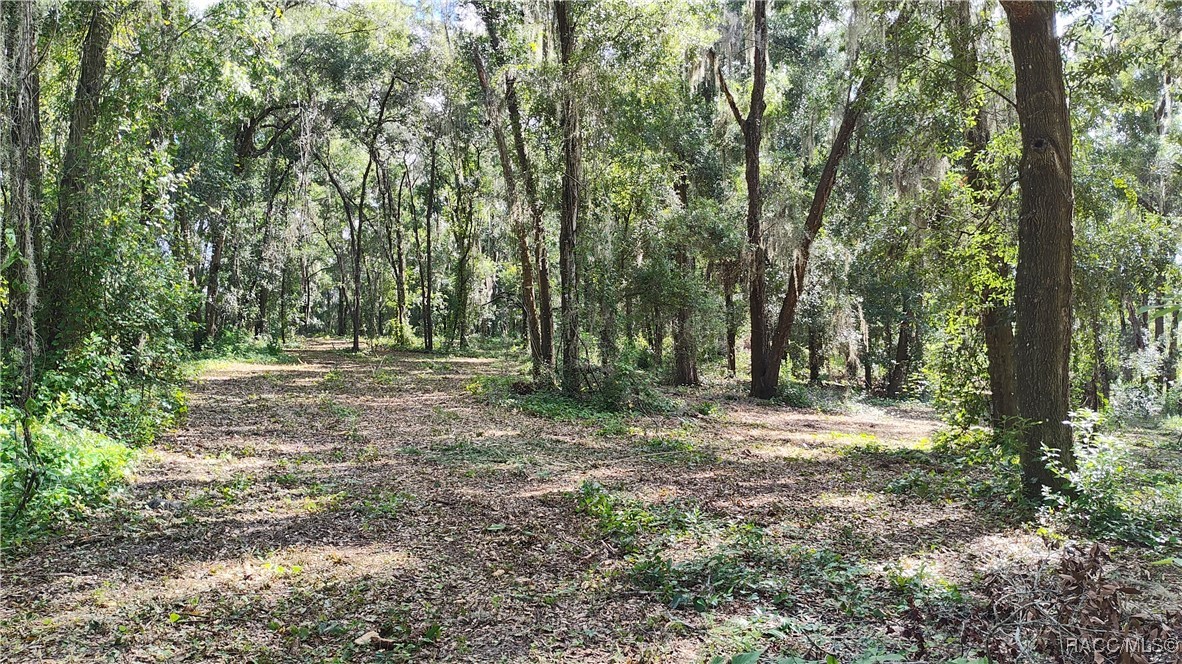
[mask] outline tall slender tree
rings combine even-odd
[[[87,190],[93,171],[94,144],[93,133],[99,117],[99,108],[107,66],[107,51],[115,24],[115,9],[109,2],[100,1],[92,3],[87,30],[81,46],[80,71],[71,108],[68,135],[63,151],[56,209],[51,228],[47,271],[55,276],[47,285],[44,336],[46,349],[54,350],[71,345],[85,332],[85,316],[95,285],[87,255],[91,248],[93,225],[87,223]]]
[[[560,254],[562,337],[562,386],[565,392],[579,392],[580,378],[578,349],[579,335],[579,322],[577,298],[579,288],[576,249],[577,245],[580,201],[580,182],[582,175],[580,124],[575,56],[576,28],[571,11],[571,4],[562,0],[555,0],[554,10],[559,42],[563,84],[562,88],[561,115],[563,155],[562,196],[559,248]]]

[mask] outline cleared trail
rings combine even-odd
[[[692,504],[704,520],[753,524],[785,544],[829,548],[872,567],[909,561],[931,565],[950,578],[971,576],[996,550],[998,541],[1025,552],[1033,542],[972,505],[931,503],[883,492],[911,464],[904,450],[935,430],[931,418],[879,411],[855,415],[831,415],[762,406],[744,399],[723,401],[718,414],[634,418],[624,431],[606,432],[594,422],[559,422],[488,404],[465,388],[479,374],[512,374],[517,368],[502,360],[398,353],[353,357],[322,343],[295,352],[296,364],[221,364],[192,387],[189,417],[147,456],[125,498],[90,526],[41,545],[31,556],[5,563],[1,660],[10,661],[397,661],[408,658],[448,661],[693,661],[728,648],[726,627],[759,608],[741,597],[704,612],[671,608],[664,598],[626,583],[627,553],[605,541],[592,518],[580,512],[573,493],[587,479],[646,504]],[[673,430],[709,454],[654,453],[637,442]],[[360,645],[354,642],[372,630],[382,637]],[[851,628],[882,632],[869,621]]]

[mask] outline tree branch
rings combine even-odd
[[[720,87],[736,120],[741,127],[745,127],[745,120],[730,90],[726,83],[721,67],[717,66],[715,53],[713,49],[708,50],[708,56],[712,68],[716,70]]]

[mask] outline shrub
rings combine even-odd
[[[13,511],[20,500],[31,463],[17,430],[18,411],[8,408],[0,411],[0,504],[5,522],[4,545],[8,548],[16,547],[63,524],[80,520],[88,511],[105,503],[111,491],[125,483],[129,465],[134,456],[133,450],[119,442],[100,433],[59,423],[32,423],[31,431],[38,458],[34,460],[39,480],[25,510],[14,518]]]
[[[1143,471],[1124,443],[1117,438],[1098,434],[1097,429],[1102,420],[1100,415],[1089,410],[1073,412],[1071,423],[1076,433],[1076,469],[1068,471],[1052,453],[1047,460],[1048,466],[1069,482],[1072,490],[1068,495],[1048,494],[1044,518],[1059,516],[1093,536],[1147,545],[1176,544],[1182,534],[1182,484],[1173,479],[1163,482],[1161,478]]]
[[[778,393],[775,400],[788,406],[795,408],[807,409],[814,407],[814,401],[812,396],[806,386],[792,381],[785,381],[780,385]]]
[[[58,367],[46,373],[40,383],[32,409],[35,414],[49,420],[60,420],[135,444],[148,443],[159,431],[173,423],[184,412],[185,398],[179,387],[183,378],[182,360],[184,352],[172,344],[139,344],[129,349],[114,340],[92,333],[77,347],[67,353]]]

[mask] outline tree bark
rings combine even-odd
[[[504,74],[505,88],[505,102],[513,138],[515,163],[520,176],[525,195],[525,203],[532,223],[533,239],[533,254],[537,287],[536,298],[540,352],[545,368],[551,369],[554,363],[553,320],[551,282],[542,205],[536,188],[536,178],[526,147],[515,76],[511,69],[507,69]],[[483,17],[495,57],[503,59],[504,55],[497,30],[499,23],[496,3],[480,3],[476,4]]]
[[[571,4],[562,0],[553,3],[560,46],[560,58],[563,80],[561,121],[564,164],[562,179],[562,203],[560,221],[560,253],[562,356],[562,389],[568,393],[577,393],[580,387],[580,377],[578,351],[579,323],[577,303],[578,275],[575,251],[578,234],[578,219],[580,204],[580,182],[582,175],[580,121],[577,101],[575,64],[573,60],[575,45],[575,25],[570,14]]]
[[[436,160],[437,156],[436,143],[432,138],[430,145],[430,167],[425,217],[425,262],[423,320],[424,338],[424,349],[428,352],[434,352],[434,332],[432,307],[433,299],[433,250],[432,245],[433,235],[432,231],[436,204]]]
[[[723,289],[726,317],[727,370],[730,377],[735,377],[737,370],[737,354],[736,350],[738,326],[738,316],[735,308],[734,297],[735,281],[731,279],[724,279]]]
[[[904,386],[910,361],[910,348],[913,324],[911,312],[905,310],[903,319],[899,325],[895,356],[888,379],[886,390],[887,398],[897,398],[901,392]]]
[[[820,332],[815,325],[809,325],[808,330],[808,348],[809,380],[810,384],[817,385],[821,382],[822,357],[821,338]]]
[[[95,2],[90,10],[90,20],[82,45],[80,73],[72,104],[67,141],[63,151],[60,179],[58,185],[58,205],[51,229],[51,244],[47,264],[47,273],[54,275],[47,285],[47,305],[45,332],[45,348],[59,351],[71,345],[84,333],[85,317],[79,313],[94,303],[88,301],[92,294],[91,262],[87,258],[90,233],[86,227],[87,212],[86,197],[87,186],[92,178],[93,130],[98,119],[100,98],[107,65],[107,50],[114,27],[114,12],[107,2]]]
[[[762,205],[759,158],[762,118],[765,106],[767,33],[766,2],[754,2],[755,36],[751,101],[747,117],[743,117],[719,70],[719,83],[732,113],[742,129],[745,142],[745,170],[748,204],[747,219],[750,287],[751,327],[751,396],[770,399],[778,391],[779,374],[805,282],[812,243],[820,231],[828,201],[834,187],[839,166],[848,152],[851,140],[868,98],[877,88],[880,79],[878,62],[871,62],[852,99],[847,102],[842,121],[815,189],[801,241],[794,254],[788,287],[773,328],[769,328],[767,316],[766,250],[763,246],[761,223]],[[909,19],[911,9],[905,6],[886,33],[888,42]]]
[[[36,317],[38,306],[40,252],[37,239],[41,228],[41,129],[39,120],[40,90],[37,55],[37,4],[32,2],[6,3],[0,17],[1,27],[11,27],[7,36],[10,58],[3,65],[4,96],[8,99],[8,131],[3,142],[3,166],[6,189],[3,226],[12,228],[15,236],[15,252],[9,270],[12,324],[12,338],[5,340],[5,346],[19,352],[20,384],[16,403],[27,413],[27,403],[33,394],[39,350]],[[26,445],[33,441],[25,423]],[[5,56],[4,48],[0,48],[0,58]],[[36,454],[31,447],[26,451]]]
[[[1055,4],[1006,0],[1002,4],[1008,18],[1016,77],[1016,98],[1023,149],[1019,178],[1021,197],[1019,224],[1019,251],[1015,293],[1016,317],[1017,402],[1025,425],[1021,458],[1024,488],[1028,496],[1038,498],[1044,487],[1056,492],[1067,488],[1065,479],[1054,473],[1045,461],[1044,448],[1058,457],[1058,463],[1068,470],[1075,467],[1071,429],[1066,423],[1070,396],[1069,373],[1071,329],[1073,210],[1072,171],[1072,135],[1063,77],[1063,62],[1055,29]]]
[[[767,309],[766,249],[763,245],[762,230],[762,195],[760,187],[760,148],[762,137],[762,120],[766,105],[765,101],[768,35],[766,2],[753,2],[754,24],[753,77],[748,114],[744,119],[726,84],[720,68],[718,74],[719,82],[744,138],[744,155],[747,204],[746,222],[747,230],[747,243],[745,261],[748,265],[748,293],[751,334],[750,346],[751,362],[750,395],[760,398],[773,397],[778,387],[779,362],[775,362],[774,373],[771,364]]]
[[[687,293],[682,292],[673,322],[673,339],[674,351],[673,384],[681,386],[695,386],[700,384],[697,362],[697,347],[694,335],[692,310]],[[689,256],[684,246],[678,246],[675,252],[674,261],[683,279],[687,279],[693,275],[695,268],[693,258]],[[675,189],[684,212],[688,213],[689,202],[688,185],[688,175],[683,173],[675,183]]]

